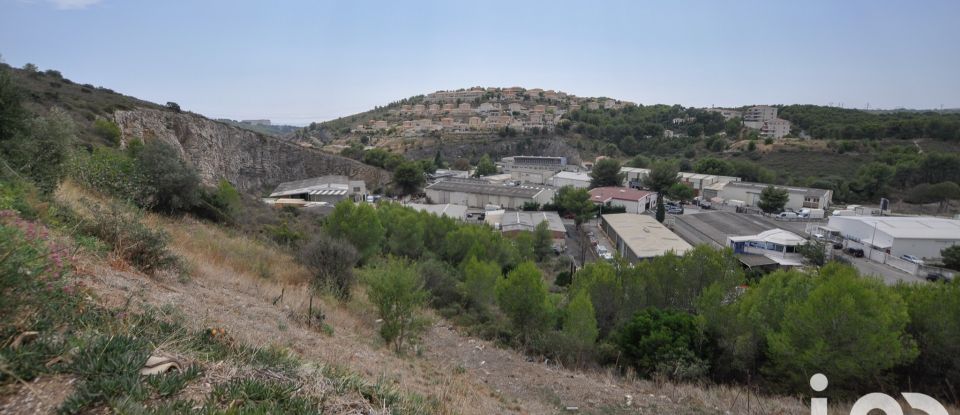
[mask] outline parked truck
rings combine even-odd
[[[825,216],[825,211],[822,209],[814,209],[804,208],[799,211],[799,216],[803,218],[814,219],[823,219]]]

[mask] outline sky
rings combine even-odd
[[[31,62],[43,69],[56,69],[75,82],[92,84],[158,103],[177,102],[182,108],[216,118],[261,119],[297,125],[353,114],[406,97],[439,90],[481,86],[514,86],[560,90],[580,96],[604,96],[646,104],[676,104],[699,107],[802,103],[862,108],[960,108],[960,1],[767,0],[763,1],[674,0],[670,1],[419,1],[71,0],[0,0],[0,58],[14,67]]]

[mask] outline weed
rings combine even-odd
[[[195,365],[191,365],[185,370],[181,372],[175,372],[158,375],[152,375],[147,377],[147,381],[154,389],[159,396],[164,397],[172,396],[178,393],[191,381],[197,378],[202,372],[199,366]]]
[[[269,381],[257,379],[236,379],[216,386],[210,394],[208,405],[226,405],[233,411],[245,413],[295,413],[299,414],[314,413],[320,409],[318,403],[296,395],[300,387],[290,382],[276,381]]]
[[[143,339],[129,336],[100,336],[87,346],[81,348],[70,368],[71,372],[80,377],[82,381],[75,392],[67,400],[59,410],[64,413],[75,413],[112,398],[127,396],[137,400],[146,399],[147,392],[140,380],[139,371],[149,356],[151,347]]]

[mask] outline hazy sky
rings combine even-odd
[[[154,102],[177,101],[183,108],[213,117],[269,118],[277,122],[301,124],[347,115],[416,94],[478,85],[557,89],[583,96],[608,96],[645,104],[662,103],[695,106],[808,103],[878,108],[906,107],[919,108],[960,107],[960,1],[775,1],[522,1],[376,1],[67,0],[0,0],[0,53],[5,62],[18,67],[30,61],[43,69],[57,69],[76,82],[99,85]]]

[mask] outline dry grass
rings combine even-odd
[[[269,280],[287,284],[300,284],[308,282],[310,277],[309,272],[290,255],[268,246],[247,236],[233,234],[221,228],[189,218],[173,219],[150,215],[148,221],[157,224],[169,233],[171,238],[170,248],[194,266],[204,264],[228,269],[242,277]]]

